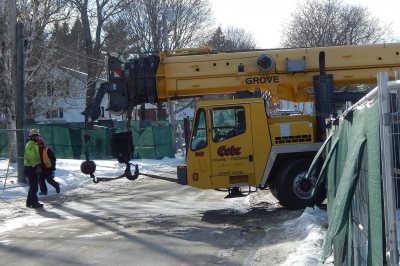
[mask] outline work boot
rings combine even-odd
[[[30,204],[30,208],[42,208],[44,205],[38,202],[36,203],[35,203],[31,205]]]

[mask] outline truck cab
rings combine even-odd
[[[247,186],[258,187],[273,186],[275,196],[286,194],[287,188],[282,186],[279,179],[286,178],[281,176],[280,172],[289,168],[292,163],[298,164],[296,159],[301,159],[304,166],[299,169],[304,179],[306,170],[320,145],[315,145],[315,117],[310,115],[272,116],[267,114],[264,98],[252,98],[206,101],[197,103],[191,136],[186,158],[186,165],[178,167],[178,183],[202,189],[230,189]],[[296,186],[293,182],[299,182],[297,190],[305,189],[299,194],[299,198],[306,195],[312,197],[312,184],[300,186],[301,180],[297,177],[289,177],[294,179],[291,186]],[[275,193],[275,190],[286,190],[281,193]]]
[[[257,178],[265,168],[265,164],[270,148],[270,138],[265,113],[264,102],[262,98],[250,98],[248,99],[207,101],[197,103],[196,110],[191,137],[186,160],[190,166],[187,170],[188,179],[187,180],[188,185],[199,188],[228,188],[233,186],[246,185],[257,186],[260,180]]]

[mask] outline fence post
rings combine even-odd
[[[388,89],[388,72],[380,72],[378,75],[378,95],[379,99],[380,121],[381,162],[382,168],[383,191],[384,205],[385,227],[386,251],[386,256],[388,265],[398,265],[397,231],[396,224],[396,211],[394,186],[392,170],[393,166],[392,148],[391,123],[386,118],[390,112],[390,93]]]

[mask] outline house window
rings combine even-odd
[[[59,116],[59,109],[52,109],[54,110],[47,111],[46,114],[46,118],[58,118]],[[60,111],[60,115],[61,117],[61,113]],[[60,108],[61,110],[63,109],[61,108]],[[62,114],[63,116],[63,111]]]

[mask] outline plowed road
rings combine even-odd
[[[140,177],[136,182],[123,179],[102,183],[56,195],[40,198],[46,207],[41,210],[26,209],[24,199],[12,200],[1,199],[2,210],[12,208],[12,217],[0,217],[0,265],[188,265],[277,265],[283,262],[295,248],[299,241],[284,234],[283,222],[301,215],[302,211],[289,211],[282,209],[266,189],[242,198],[224,199],[225,193],[213,190],[199,190],[167,181],[154,179],[147,177]]]

